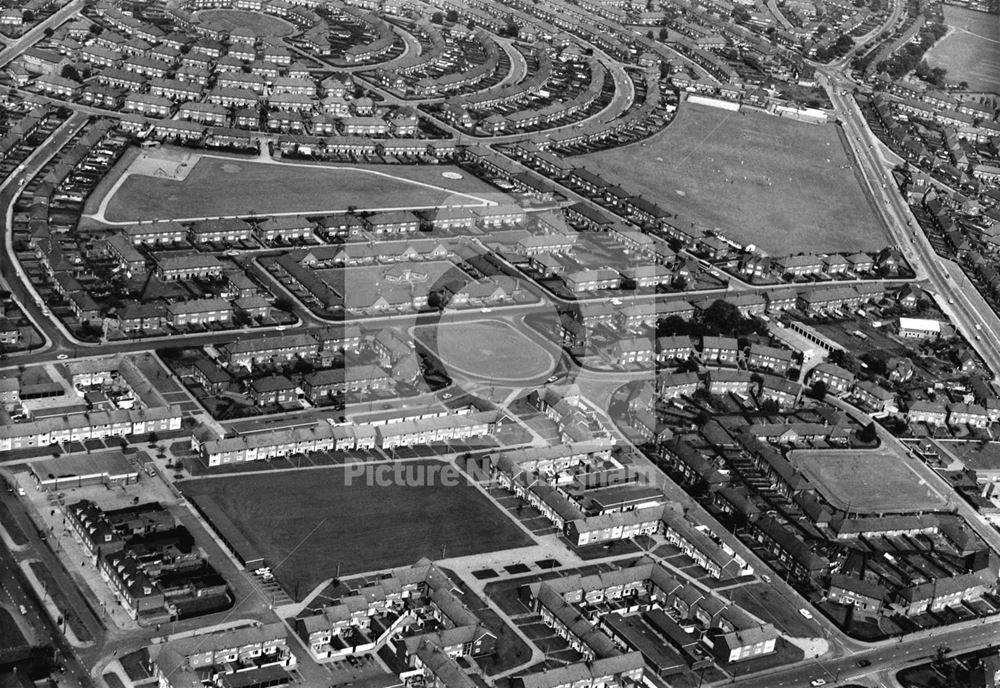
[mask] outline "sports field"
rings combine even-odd
[[[436,353],[448,372],[501,381],[522,381],[546,375],[555,367],[556,361],[552,354],[533,340],[504,322],[494,321],[480,321],[464,323],[443,323],[417,327],[414,332],[415,336],[432,351]]]
[[[85,212],[112,223],[159,219],[192,219],[206,217],[279,213],[317,214],[346,210],[352,206],[361,209],[432,207],[444,205],[482,205],[484,198],[498,200],[495,190],[484,182],[464,174],[457,180],[444,177],[442,173],[457,170],[448,166],[387,166],[313,165],[306,163],[274,164],[222,157],[194,155],[181,160],[167,150],[140,155],[129,165],[124,180],[109,190],[110,198],[89,200]],[[126,172],[116,167],[111,173],[120,175]]]
[[[533,541],[474,487],[464,484],[449,487],[438,480],[418,479],[422,469],[426,478],[428,466],[446,466],[441,462],[425,461],[395,464],[406,469],[403,480],[384,480],[385,486],[370,485],[365,476],[348,481],[345,467],[199,479],[178,484],[184,494],[195,501],[209,495],[242,533],[257,548],[273,568],[276,578],[289,594],[299,600],[321,582],[340,572],[341,576],[408,565],[423,557],[439,559],[531,545]],[[456,477],[455,469],[448,467],[449,476]]]
[[[718,228],[725,236],[745,244],[753,244],[771,255],[786,255],[800,252],[851,251],[883,248],[887,242],[882,226],[864,194],[835,125],[815,125],[755,112],[733,112],[684,102],[675,120],[661,133],[645,142],[575,158],[574,162],[661,205],[665,209],[706,228]]]
[[[949,32],[926,53],[926,60],[931,67],[944,67],[947,71],[947,81],[956,83],[966,81],[972,91],[986,91],[1000,94],[1000,16],[949,5],[943,5],[945,22],[949,27]]]
[[[277,17],[259,12],[229,9],[199,11],[196,16],[198,24],[215,30],[228,33],[234,30],[245,30],[254,35],[261,37],[282,37],[290,35],[297,31],[294,25]]]
[[[867,513],[929,511],[946,507],[948,500],[935,489],[928,485],[907,465],[904,457],[885,449],[871,451],[819,450],[799,450],[791,452],[789,456],[792,463],[815,484],[820,493],[835,507],[857,513]]]

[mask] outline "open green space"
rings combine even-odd
[[[324,580],[340,576],[410,565],[423,557],[440,559],[530,545],[534,542],[501,511],[494,507],[476,488],[462,481],[450,487],[444,480],[410,480],[429,467],[447,466],[438,461],[420,461],[397,465],[408,468],[404,480],[369,481],[367,476],[350,478],[343,467],[192,480],[178,484],[184,494],[194,501],[209,496],[273,568],[276,578],[289,594],[299,600]],[[444,468],[448,477],[457,477],[451,466]]]
[[[789,457],[793,464],[816,485],[818,491],[836,508],[857,513],[880,513],[930,511],[946,508],[948,500],[923,480],[907,465],[904,457],[888,449],[867,451],[821,450],[799,450],[791,452]]]
[[[942,6],[945,22],[949,27],[949,32],[926,53],[926,60],[931,67],[940,67],[947,70],[947,81],[957,83],[965,80],[972,91],[1000,93],[1000,16],[946,4]]]
[[[574,161],[633,192],[642,195],[671,212],[707,228],[718,228],[725,236],[746,244],[753,244],[771,255],[787,255],[799,252],[852,251],[884,248],[887,236],[858,181],[836,125],[815,125],[755,112],[730,112],[706,106],[683,103],[674,121],[664,131],[645,142],[575,158]]]
[[[500,381],[516,381],[533,379],[547,374],[554,368],[556,361],[550,352],[533,340],[504,322],[490,320],[464,323],[444,323],[417,327],[414,331],[415,336],[440,359],[447,371]]]
[[[155,175],[156,167],[147,160],[141,162],[145,169],[153,168],[153,174],[132,174],[112,193],[104,217],[111,222],[121,222],[280,213],[318,214],[352,208],[367,209],[481,204],[479,197],[497,197],[495,190],[484,182],[465,176],[455,181],[441,175],[449,166],[382,166],[377,170],[370,167],[345,165],[271,164],[238,159],[203,156],[198,159],[184,179]],[[99,198],[87,203],[86,213],[96,213]],[[112,174],[125,172],[116,168]]]
[[[6,608],[0,608],[0,659],[3,659],[6,655],[22,649],[27,646],[27,642],[17,625],[11,613]]]
[[[217,9],[215,10],[205,10],[197,13],[197,23],[207,28],[227,33],[236,30],[244,30],[260,37],[282,37],[290,35],[296,32],[295,25],[272,15],[256,12],[234,9]]]

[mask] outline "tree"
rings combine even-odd
[[[768,398],[761,403],[759,407],[762,414],[770,416],[777,415],[780,411],[780,406],[776,400]]]
[[[471,18],[467,21],[466,26],[470,31],[474,30],[476,25],[475,24],[474,20]]]
[[[148,438],[148,442],[151,447],[155,445],[158,441],[158,436],[156,432],[150,432]]]
[[[874,421],[872,421],[861,430],[858,434],[858,439],[865,443],[872,443],[876,441],[878,436],[877,433],[877,429]]]
[[[73,65],[67,64],[63,66],[60,74],[63,78],[70,79],[77,82],[81,82],[82,80],[81,76],[77,69]]]
[[[810,390],[811,396],[816,399],[822,401],[825,397],[828,391],[827,383],[821,380],[817,380],[811,385]]]
[[[35,16],[33,11],[29,10],[25,10],[22,14],[22,21],[26,24],[30,24],[34,22]]]
[[[46,27],[43,32],[43,34],[46,38],[50,38],[54,35],[54,31],[55,30],[50,27]]]
[[[95,36],[99,36],[103,31],[103,26],[96,24],[91,24],[88,29],[89,32]]]
[[[446,12],[445,17],[446,21],[450,23],[456,23],[458,20],[458,15],[457,10],[450,9]]]
[[[439,11],[433,13],[430,20],[432,23],[439,24],[444,24],[444,14]]]

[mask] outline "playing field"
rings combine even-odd
[[[318,214],[346,210],[351,207],[366,209],[433,207],[445,205],[483,205],[483,198],[497,199],[496,191],[484,182],[464,174],[457,180],[445,178],[442,173],[457,170],[448,166],[381,166],[378,170],[363,166],[288,164],[271,164],[214,156],[194,156],[182,163],[165,155],[160,165],[157,151],[146,157],[141,155],[130,164],[128,177],[110,191],[111,197],[87,202],[86,214],[99,214],[102,208],[107,222],[124,222],[155,219],[193,219],[205,217],[279,213]]]
[[[211,29],[227,33],[236,30],[245,30],[259,37],[281,37],[290,35],[296,32],[295,26],[277,17],[260,12],[226,9],[206,10],[196,13],[197,23]]]
[[[930,486],[906,465],[906,459],[890,450],[880,449],[871,451],[819,450],[800,450],[791,452],[789,456],[792,463],[815,484],[820,492],[834,507],[856,513],[931,511],[947,507],[948,499]]]
[[[863,192],[834,125],[814,125],[754,112],[730,112],[706,106],[683,103],[675,120],[663,132],[645,142],[575,158],[574,162],[661,205],[667,210],[707,228],[718,228],[725,236],[745,244],[753,244],[772,255],[786,255],[800,252],[851,251],[883,248],[887,243],[883,228]]]
[[[533,340],[504,322],[494,321],[481,321],[464,323],[443,323],[417,327],[413,333],[432,351],[436,353],[448,372],[507,382],[526,380],[546,375],[554,368],[556,362],[551,353]]]
[[[436,461],[396,464],[407,470],[402,481],[386,480],[386,486],[370,486],[364,476],[348,482],[344,467],[200,479],[179,484],[184,494],[195,501],[209,495],[274,569],[275,576],[290,595],[300,600],[318,584],[340,572],[341,576],[408,565],[423,557],[440,559],[530,545],[533,541],[502,512],[493,506],[476,488],[466,485],[449,486],[426,479],[427,467],[445,465]],[[455,477],[455,469],[449,467],[449,476]]]
[[[947,81],[956,83],[966,80],[971,90],[1000,93],[1000,16],[949,5],[943,5],[945,21],[950,27],[949,33],[934,45],[926,54],[927,63],[933,67],[944,67],[947,71]]]

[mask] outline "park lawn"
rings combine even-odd
[[[922,483],[922,479],[906,465],[906,459],[894,452],[887,450],[861,451],[827,450],[795,450],[789,456],[791,462],[814,483],[823,496],[836,508],[849,510],[856,513],[926,511],[947,507],[947,499],[931,487]]]
[[[557,363],[551,353],[533,340],[504,322],[496,321],[480,321],[464,323],[442,323],[415,328],[414,334],[429,350],[437,356],[449,373],[454,372],[502,381],[514,381],[532,379],[549,373]]]
[[[294,164],[274,165],[238,159],[202,156],[183,180],[135,174],[128,177],[114,193],[107,206],[106,219],[111,222],[178,219],[256,214],[283,213],[317,214],[357,208],[364,209],[415,207],[436,207],[444,205],[481,205],[479,198],[503,197],[484,182],[465,176],[459,180],[447,179],[440,173],[454,169],[447,166],[426,166],[418,170],[400,166],[380,166],[377,171],[371,167]],[[88,212],[94,212],[94,206],[88,202]]]
[[[852,169],[853,161],[843,147],[836,125],[814,125],[752,111],[734,112],[684,102],[675,119],[663,132],[644,142],[574,158],[574,162],[662,206],[666,210],[705,228],[718,228],[725,236],[745,244],[753,244],[770,255],[787,255],[802,252],[824,252],[878,250],[887,244],[885,232]]]
[[[403,484],[367,486],[363,477],[348,483],[343,467],[296,471],[276,471],[265,474],[198,479],[179,483],[183,494],[197,503],[200,497],[209,495],[273,568],[277,580],[292,597],[299,600],[328,578],[411,565],[421,558],[454,557],[532,545],[532,539],[473,486],[463,483],[457,486],[442,485],[440,481],[420,487]],[[436,461],[408,462],[406,466],[444,465]]]
[[[970,91],[1000,92],[1000,17],[957,6],[943,5],[944,18],[951,31],[927,51],[926,58],[929,66],[946,68],[949,82],[967,81]]]
[[[197,13],[197,24],[222,32],[228,33],[236,29],[245,29],[260,37],[282,37],[290,35],[297,31],[294,25],[277,17],[258,12],[231,9],[203,10]]]

